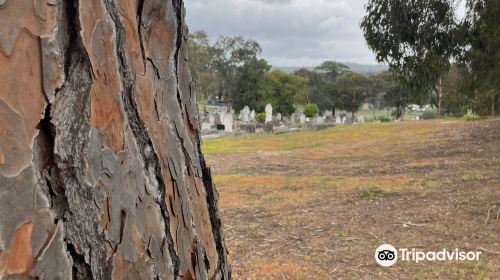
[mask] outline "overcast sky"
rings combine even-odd
[[[364,5],[367,0],[186,0],[187,22],[191,31],[204,29],[214,40],[221,35],[230,36],[240,35],[257,40],[263,49],[263,55],[272,65],[281,66],[314,66],[325,60],[335,60],[345,62],[353,62],[367,64],[376,64],[374,56],[366,45],[359,26],[364,14]]]
[[[214,41],[221,35],[228,36],[240,35],[257,40],[263,49],[262,56],[275,66],[314,66],[326,60],[367,64],[376,64],[376,60],[366,44],[359,26],[364,14],[364,5],[367,0],[186,0],[187,22],[191,31],[204,29]]]

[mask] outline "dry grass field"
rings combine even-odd
[[[235,279],[500,279],[500,119],[495,119],[471,122],[445,119],[441,120],[379,124],[375,123],[349,127],[338,127],[321,131],[262,136],[234,137],[205,140],[203,148],[220,195],[220,205],[227,245]],[[423,262],[418,264],[401,261],[391,268],[381,268],[374,260],[375,248],[384,243],[390,243],[396,247],[417,248],[427,251],[457,248],[483,252],[479,262]]]

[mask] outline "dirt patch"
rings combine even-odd
[[[207,159],[213,169],[221,200],[221,209],[230,259],[237,279],[496,279],[500,278],[500,140],[500,120],[488,120],[478,122],[448,121],[409,122],[402,124],[364,126],[319,132],[316,138],[313,134],[289,136],[276,141],[276,149],[271,151],[273,140],[263,149],[242,153],[235,145],[236,153],[226,149],[224,154],[208,154]],[[389,269],[379,267],[374,260],[374,249],[384,243],[389,243],[397,247],[420,248],[424,250],[461,249],[483,252],[480,262],[463,263],[453,262],[414,263],[400,262]],[[288,144],[292,141],[310,141],[309,145]],[[237,145],[251,145],[252,137],[242,141]],[[282,149],[288,145],[294,149]]]

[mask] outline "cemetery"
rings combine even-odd
[[[424,1],[346,0],[228,0],[208,1],[80,0],[62,1],[0,0],[0,231],[0,279],[136,280],[161,279],[191,280],[418,279],[500,279],[500,69],[500,0],[428,0]]]
[[[275,113],[271,104],[267,104],[265,108],[265,117],[264,121],[259,121],[255,110],[246,106],[238,113],[231,109],[225,106],[213,107],[213,112],[200,113],[201,123],[201,130],[203,138],[211,138],[223,136],[267,133],[270,134],[278,134],[292,132],[315,130],[320,130],[342,124],[361,124],[365,121],[363,116],[355,117],[354,120],[344,113],[338,116],[334,116],[332,111],[325,111],[322,115],[318,114],[311,117],[307,117],[302,109],[298,109],[289,116],[283,116],[280,112]]]

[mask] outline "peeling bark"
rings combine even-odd
[[[4,0],[0,2],[0,279],[230,279],[218,208],[218,197],[200,148],[199,122],[195,95],[187,65],[185,11],[181,0]]]

